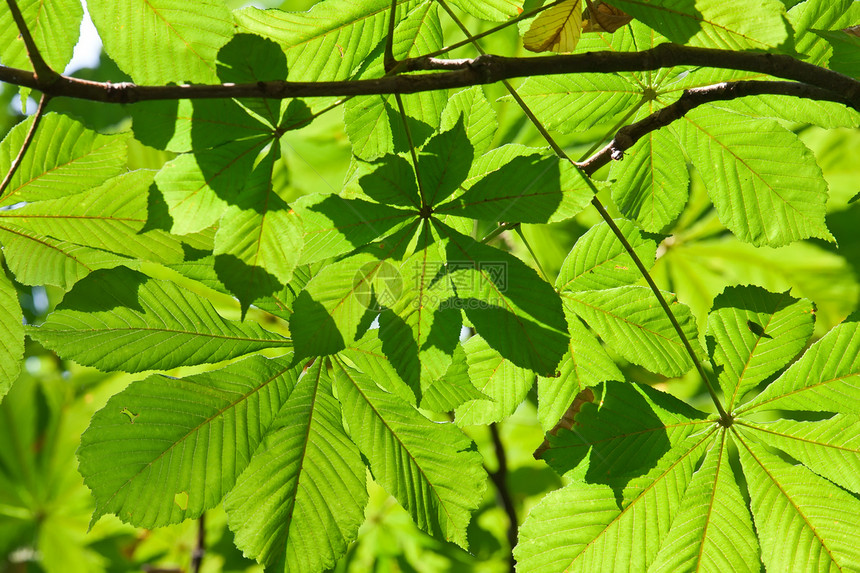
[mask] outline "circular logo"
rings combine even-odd
[[[361,266],[354,277],[353,286],[353,293],[361,305],[375,312],[380,312],[387,308],[391,308],[401,296],[403,284],[398,268],[386,261],[372,261]]]

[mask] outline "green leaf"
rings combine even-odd
[[[833,412],[860,415],[859,399],[860,395],[860,322],[848,321],[837,326],[815,343],[787,370],[760,394],[737,410],[741,412],[776,409]]]
[[[643,475],[653,468],[661,457],[693,435],[713,424],[703,414],[671,395],[641,384],[610,381],[603,384],[603,396],[599,403],[584,403],[575,419],[575,425],[570,429],[559,429],[555,435],[548,435],[549,448],[541,456],[558,474],[594,483],[606,483],[617,487],[625,485],[632,477]]]
[[[106,513],[114,513],[124,521],[146,528],[158,527],[201,516],[202,512],[215,506],[232,487],[295,386],[299,371],[290,368],[288,359],[269,360],[258,355],[220,369],[185,378],[154,376],[135,382],[109,400],[106,406],[94,415],[89,427],[82,437],[78,453],[80,471],[96,500],[93,522]],[[176,502],[176,495],[182,498],[183,504]]]
[[[857,416],[838,414],[829,419],[813,422],[800,422],[792,420],[781,419],[771,423],[759,424],[743,421],[741,427],[742,431],[763,445],[779,448],[818,474],[855,493],[860,493],[860,421]]]
[[[230,204],[235,204],[251,172],[258,154],[272,141],[272,135],[262,135],[229,142],[219,146],[181,155],[164,165],[154,179],[164,198],[173,221],[171,232],[182,235],[196,232],[216,224]]]
[[[88,8],[106,51],[122,70],[140,84],[160,84],[174,82],[217,83],[215,62],[217,51],[234,35],[233,18],[224,3],[218,0],[201,0],[191,3],[180,0],[130,0],[123,2],[108,0],[89,0]]]
[[[178,153],[217,147],[230,141],[243,141],[272,134],[272,129],[251,115],[234,100],[224,99],[208,99],[203,100],[154,101],[140,102],[129,107],[133,120],[133,129],[135,137],[146,145]]]
[[[19,283],[32,286],[41,285],[54,285],[67,292],[77,282],[95,270],[114,267],[118,265],[133,263],[130,259],[111,253],[51,238],[3,221],[0,225],[0,242],[3,246],[7,265]]]
[[[333,566],[355,537],[364,517],[364,508],[367,502],[366,471],[358,450],[345,433],[341,421],[340,407],[331,393],[331,381],[322,362],[318,360],[301,378],[235,486],[226,496],[225,507],[237,546],[248,556],[255,558],[272,571],[320,572]]]
[[[289,69],[289,81],[311,81],[340,80],[349,78],[363,60],[369,56],[386,34],[391,2],[387,0],[343,0],[335,2],[330,0],[318,3],[308,12],[289,12],[273,9],[246,8],[233,13],[240,30],[272,39],[280,45],[286,55]],[[412,1],[398,0],[398,19],[403,18],[404,11],[415,5]]]
[[[773,571],[790,571],[805,568],[816,570],[848,570],[860,568],[860,549],[856,542],[857,515],[860,515],[860,502],[854,497],[800,465],[791,465],[758,445],[742,440],[738,448],[751,499],[751,506],[762,550],[761,555],[766,568]]]
[[[624,161],[611,163],[609,178],[616,180],[612,187],[612,199],[624,216],[636,221],[645,231],[658,232],[677,219],[688,199],[689,176],[682,150],[675,139],[664,130],[656,130],[638,140],[632,148],[625,152]]]
[[[452,302],[455,298],[454,288],[444,271],[443,243],[435,234],[431,226],[424,224],[419,234],[416,252],[399,266],[399,272],[391,277],[394,288],[377,291],[377,300],[391,309],[380,315],[379,337],[382,342],[382,348],[399,375],[418,395],[434,381],[445,375],[458,342],[462,324],[462,312]]]
[[[804,347],[812,333],[814,324],[813,305],[807,300],[797,300],[787,293],[776,294],[757,287],[729,287],[715,299],[712,311],[709,315],[706,340],[723,392],[727,400],[726,408],[731,411],[743,396],[747,392],[789,363]]]
[[[497,22],[501,22],[518,15],[522,12],[523,0],[451,0],[451,4],[456,6],[465,12],[480,19]]]
[[[618,114],[634,106],[641,99],[641,88],[622,76],[607,74],[573,74],[560,76],[528,78],[517,91],[545,127],[563,133],[569,133],[586,130],[595,126],[613,122]]]
[[[238,84],[282,80],[287,77],[287,66],[285,56],[278,45],[273,41],[249,34],[238,34],[218,51],[217,73],[221,82]],[[286,107],[287,103],[277,100],[248,98],[241,101],[243,103],[266,119],[273,128],[279,124],[281,106]]]
[[[572,292],[564,291],[562,295],[567,306],[593,328],[604,341],[629,361],[666,376],[680,376],[692,368],[692,362],[680,338],[650,289],[646,287],[628,286],[604,290]],[[705,356],[698,342],[698,333],[695,320],[687,306],[680,303],[672,293],[664,293],[667,302],[690,343],[699,356]]]
[[[549,431],[562,417],[581,390],[608,380],[623,380],[623,375],[596,338],[573,313],[566,311],[567,321],[570,338],[567,352],[562,359],[558,369],[560,375],[555,377],[539,377],[537,382],[538,406],[538,418],[544,431]]]
[[[655,558],[681,508],[683,497],[709,437],[694,436],[667,453],[650,473],[634,480],[625,488],[620,506],[614,490],[608,486],[575,482],[548,495],[532,509],[520,530],[520,541],[513,553],[520,569],[531,572],[584,571],[614,571],[621,570],[644,571]]]
[[[829,67],[833,70],[860,80],[860,38],[848,34],[841,30],[837,31],[818,32],[818,34],[829,42],[832,53],[828,63]],[[848,110],[849,114],[854,117],[853,111]]]
[[[402,282],[397,268],[386,259],[411,232],[408,228],[408,233],[399,235],[387,242],[381,251],[363,252],[326,266],[315,275],[296,299],[293,313],[290,317],[290,328],[297,358],[328,355],[338,352],[362,336],[368,325],[363,320],[367,313],[377,314],[385,306],[398,299],[402,290]]]
[[[80,123],[65,116],[49,113],[44,116],[38,128],[38,133],[0,201],[0,205],[9,205],[22,201],[37,201],[57,198],[78,193],[100,184],[123,171],[126,163],[126,134],[106,136],[87,129]],[[0,173],[8,173],[12,162],[20,150],[27,132],[33,120],[32,116],[13,128],[0,144]]]
[[[447,131],[453,128],[462,118],[467,136],[474,148],[474,154],[477,156],[487,151],[493,141],[498,123],[497,114],[486,99],[482,86],[474,86],[455,93],[449,98],[441,117],[439,131]]]
[[[481,336],[474,336],[463,344],[466,354],[469,378],[474,386],[484,397],[464,403],[456,409],[455,420],[458,426],[477,425],[484,425],[500,421],[510,416],[525,398],[535,381],[535,376],[533,372],[516,366],[488,345]]]
[[[667,37],[670,41],[680,44],[734,50],[774,50],[790,39],[790,29],[785,16],[785,5],[779,0],[765,0],[754,3],[745,3],[742,10],[735,4],[727,3],[722,0],[613,0],[612,4]]]
[[[392,363],[388,355],[383,352],[382,342],[379,338],[379,329],[369,329],[362,338],[349,345],[337,355],[341,358],[345,358],[359,370],[374,380],[385,390],[396,395],[411,405],[417,405],[416,397],[420,395],[420,388],[411,386],[401,379],[399,374]]]
[[[420,197],[413,167],[404,157],[390,154],[368,165],[374,170],[359,178],[359,184],[366,195],[378,203],[391,206],[412,207],[420,209]]]
[[[595,225],[579,238],[564,261],[557,277],[556,286],[560,291],[571,291],[594,290],[618,287],[638,281],[642,277],[633,260],[626,252],[623,246],[606,222]],[[614,221],[634,250],[647,269],[652,266],[656,252],[656,243],[642,234],[630,221],[618,219]]]
[[[750,98],[740,98],[725,102],[718,102],[715,106],[728,111],[746,116],[782,119],[789,121],[814,124],[824,128],[856,128],[860,123],[860,112],[845,105],[833,102],[812,100],[795,97],[765,94]],[[843,34],[849,38],[854,37]]]
[[[468,175],[474,155],[474,148],[468,138],[462,117],[451,129],[436,134],[419,150],[417,171],[420,187],[423,192],[423,199],[426,204],[434,207],[453,194]]]
[[[699,108],[687,114],[680,122],[679,132],[684,146],[702,177],[722,222],[740,239],[756,246],[782,246],[796,240],[814,237],[833,240],[824,222],[827,197],[827,185],[811,153],[794,134],[774,122],[745,117],[705,108]]]
[[[303,223],[305,235],[305,244],[300,263],[313,262],[347,253],[376,239],[389,234],[403,224],[415,218],[415,212],[357,199],[345,199],[335,195],[308,195],[294,202],[292,206],[299,215]]]
[[[795,48],[798,53],[806,56],[805,60],[815,65],[826,66],[832,54],[832,48],[821,37],[818,32],[822,30],[830,30],[848,27],[856,24],[857,8],[852,0],[835,0],[829,1],[812,0],[796,4],[788,13],[788,17],[795,31]]]
[[[365,375],[341,365],[334,370],[338,393],[351,435],[369,461],[374,478],[406,508],[419,528],[445,540],[452,541],[465,548],[467,544],[466,528],[472,511],[480,505],[485,484],[485,476],[480,455],[474,451],[472,441],[451,424],[437,424],[425,418],[411,406],[379,388]]]
[[[138,272],[123,268],[93,272],[71,290],[44,324],[37,328],[29,328],[26,333],[65,358],[106,371],[117,370],[132,372],[218,362],[267,348],[288,346],[290,341],[264,330],[257,323],[240,323],[224,320],[205,299],[170,282],[150,278]]]
[[[0,400],[1,402],[20,372],[24,353],[24,332],[22,311],[19,302],[17,292],[13,283],[7,276],[4,269],[0,265]]]
[[[708,452],[701,466],[696,472],[685,492],[679,512],[654,562],[648,568],[648,572],[705,571],[713,572],[728,571],[758,573],[761,569],[758,545],[749,510],[740,490],[728,458],[727,432],[721,432],[720,437]]]
[[[157,229],[144,231],[147,221],[147,208],[148,190],[153,181],[154,171],[138,170],[115,177],[100,185],[77,194],[28,204],[22,208],[4,211],[0,211],[0,228],[9,225],[61,241],[78,244],[127,256],[162,263],[181,261],[183,257],[182,243],[176,237]]]
[[[471,184],[466,191],[452,200],[435,208],[435,213],[488,220],[533,223],[555,222],[571,218],[587,206],[593,195],[582,173],[568,162],[558,157],[520,146],[508,145],[489,152],[492,157],[482,161],[480,169],[487,168],[482,174],[473,165],[469,179]]]
[[[478,390],[477,390],[470,380],[466,355],[462,345],[458,344],[454,351],[452,362],[444,375],[433,383],[424,391],[420,405],[421,408],[437,412],[450,412],[467,401],[488,398]]]
[[[456,304],[463,309],[469,319],[488,344],[515,365],[532,370],[541,375],[554,374],[561,358],[567,349],[567,329],[559,296],[551,286],[540,278],[535,271],[508,253],[485,245],[455,231],[442,223],[433,222],[441,238],[447,241],[446,249],[447,269],[457,293]]]
[[[74,48],[78,41],[83,13],[83,9],[79,0],[17,0],[17,5],[40,54],[47,64],[57,72],[62,73],[72,58]],[[4,66],[31,70],[32,68],[24,42],[12,17],[10,10],[6,9],[0,13],[0,57]]]
[[[272,166],[280,150],[274,145],[261,163],[255,167],[235,205],[231,205],[225,212],[215,237],[214,250],[216,271],[220,280],[236,295],[244,312],[253,301],[266,296],[272,296],[290,281],[294,268],[299,260],[303,245],[303,232],[300,219],[274,190],[271,181]]]

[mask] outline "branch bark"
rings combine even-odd
[[[43,58],[35,43],[34,39],[30,33],[22,14],[15,0],[7,0],[7,4],[27,50],[28,57],[34,69],[34,75],[41,84],[49,85],[55,81],[60,75],[49,67]]]
[[[860,80],[783,55],[753,53],[662,44],[652,49],[639,52],[594,52],[583,54],[514,58],[491,55],[483,55],[473,59],[448,60],[423,57],[401,61],[398,69],[408,71],[434,70],[435,73],[396,75],[373,79],[311,82],[274,81],[243,84],[144,86],[128,83],[95,82],[59,75],[50,83],[43,82],[33,72],[0,66],[0,81],[39,90],[54,97],[69,97],[107,103],[130,103],[152,100],[231,98],[259,98],[282,99],[286,98],[392,94],[405,94],[494,83],[514,78],[577,73],[605,73],[649,71],[678,66],[698,66],[746,71],[800,82],[833,92],[854,108],[860,110]]]
[[[49,95],[42,93],[38,107],[34,115],[33,121],[26,135],[21,148],[12,163],[6,175],[0,184],[0,199],[2,199],[8,186],[22,162],[28,148],[30,147],[39,124],[46,110],[48,103],[51,99]]]

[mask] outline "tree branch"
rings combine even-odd
[[[22,162],[27,150],[33,141],[35,133],[48,104],[49,100],[51,99],[49,95],[42,93],[38,107],[34,115],[33,122],[28,131],[19,152],[13,161],[6,175],[0,184],[0,200],[4,198],[5,192],[18,168]]]
[[[129,103],[152,100],[233,98],[263,97],[273,99],[361,95],[404,94],[489,84],[513,78],[576,73],[605,73],[649,71],[678,66],[700,66],[753,72],[800,82],[828,90],[840,95],[848,105],[860,111],[860,81],[844,75],[787,56],[662,44],[655,48],[639,52],[593,52],[583,54],[514,58],[484,54],[474,59],[443,60],[432,58],[417,58],[400,62],[398,66],[399,71],[442,70],[435,73],[389,76],[375,79],[310,82],[271,81],[248,84],[185,85],[175,86],[142,86],[130,83],[100,83],[59,75],[50,83],[43,82],[35,74],[22,70],[0,66],[0,81],[36,89],[55,97],[69,97],[108,103]]]
[[[726,101],[748,96],[767,95],[787,95],[812,100],[837,102],[854,107],[838,94],[817,87],[795,82],[765,81],[740,81],[736,82],[725,82],[707,86],[685,90],[678,100],[641,120],[618,130],[612,141],[592,156],[577,164],[589,176],[614,159],[621,159],[625,151],[629,149],[640,139],[649,133],[663,127],[667,126],[698,106],[717,101]]]
[[[18,6],[16,0],[7,0],[7,4],[26,47],[27,53],[34,70],[34,75],[41,84],[49,85],[55,81],[60,75],[49,67],[43,58],[35,43]]]
[[[497,423],[490,423],[489,428],[493,443],[498,466],[495,472],[487,472],[497,491],[500,503],[509,520],[507,531],[507,539],[510,545],[509,566],[512,573],[515,569],[515,562],[513,556],[513,548],[517,546],[518,536],[518,520],[516,512],[507,482],[508,470],[505,450],[499,434]]]

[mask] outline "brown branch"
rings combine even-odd
[[[192,552],[190,572],[193,573],[199,573],[205,552],[205,512],[200,515],[198,522],[198,527],[196,544]]]
[[[612,141],[592,156],[577,164],[586,174],[591,175],[614,159],[621,159],[625,151],[629,149],[640,139],[649,133],[666,126],[679,119],[694,108],[704,104],[719,101],[726,101],[748,96],[769,95],[784,95],[812,100],[836,102],[852,107],[851,103],[834,92],[802,83],[774,81],[740,81],[719,83],[713,85],[685,90],[678,100],[639,121],[619,129]]]
[[[33,121],[26,135],[20,150],[11,165],[6,175],[0,184],[0,201],[4,198],[5,192],[15,174],[22,162],[26,152],[33,140],[38,126],[45,112],[50,96],[43,93],[40,99],[38,107],[34,115]]]
[[[29,30],[18,6],[16,0],[7,0],[7,4],[25,45],[29,59],[34,69],[34,75],[42,85],[49,85],[59,77],[59,74],[50,68],[41,55]]]
[[[801,82],[837,93],[854,108],[860,110],[860,81],[844,75],[787,56],[662,44],[655,48],[639,52],[594,52],[583,54],[514,58],[491,55],[483,55],[473,59],[443,60],[432,58],[420,58],[399,62],[401,71],[426,69],[441,70],[431,74],[393,75],[377,79],[312,82],[273,81],[244,84],[141,86],[130,83],[102,83],[61,76],[50,84],[40,81],[34,73],[0,66],[0,81],[33,88],[57,97],[61,96],[110,103],[129,103],[151,100],[232,98],[263,97],[273,99],[361,95],[404,94],[493,83],[513,78],[576,73],[605,73],[649,71],[678,66],[699,66],[752,72]]]
[[[390,72],[396,68],[398,63],[393,53],[394,34],[397,22],[396,18],[397,0],[392,0],[390,10],[387,35],[384,49],[383,66],[386,73]]]
[[[496,470],[488,473],[498,493],[500,505],[505,512],[509,520],[507,531],[507,538],[511,551],[509,558],[509,567],[511,572],[515,572],[515,562],[513,556],[513,549],[517,546],[518,536],[518,520],[516,511],[507,481],[508,473],[506,454],[496,423],[490,423],[489,428],[493,443],[498,466]]]

